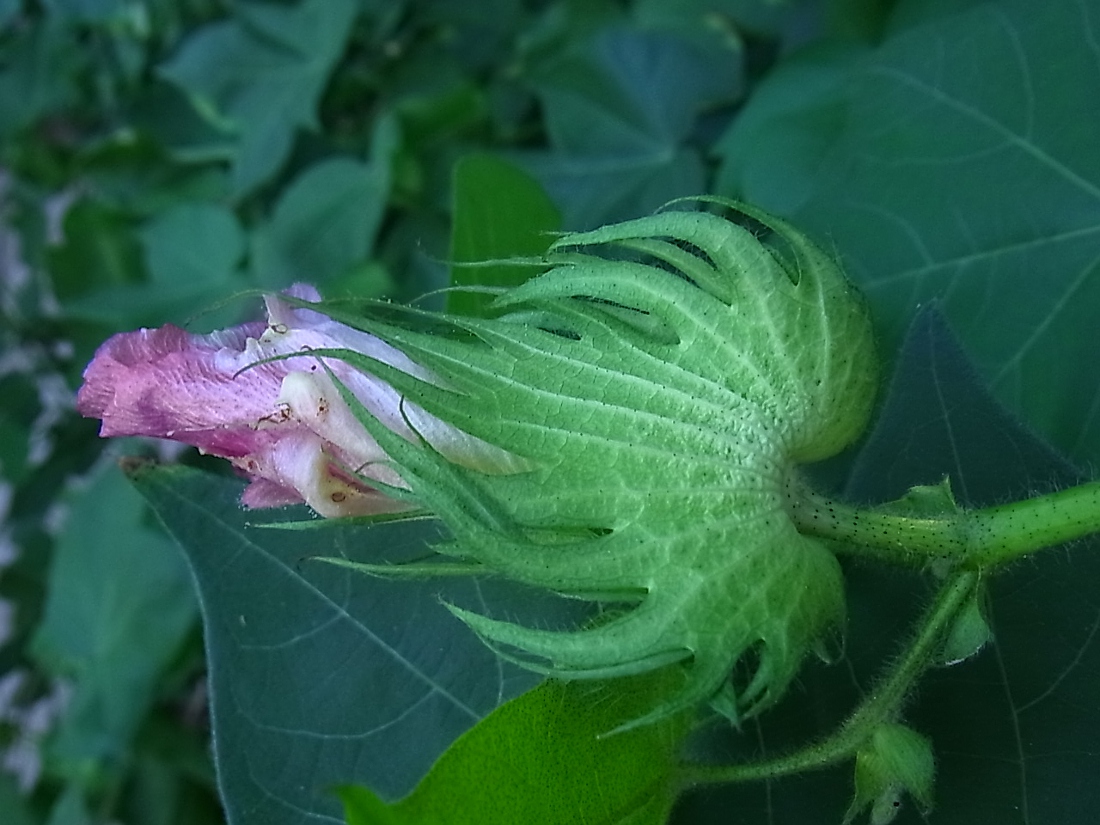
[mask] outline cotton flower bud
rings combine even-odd
[[[328,369],[310,351],[335,347],[350,348],[429,382],[433,377],[385,342],[304,307],[293,307],[277,296],[266,297],[268,320],[199,336],[170,325],[116,335],[101,346],[86,370],[76,404],[83,415],[102,419],[101,436],[141,435],[175,440],[227,459],[251,481],[241,499],[247,507],[269,507],[304,502],[325,517],[395,512],[411,506],[371,486],[402,487],[402,479],[387,463],[387,456],[340,395],[335,377],[376,420],[406,438],[423,438],[454,460],[491,472],[507,472],[519,466],[503,451],[473,439],[411,405],[402,406],[399,394],[383,381],[338,362]],[[308,302],[320,300],[314,288],[299,285],[285,297]]]
[[[424,412],[527,463],[526,472],[489,474],[458,465],[429,442],[404,439],[362,407],[357,412],[419,504],[442,518],[455,539],[438,549],[451,559],[441,569],[496,575],[579,598],[618,603],[612,619],[576,631],[526,627],[454,608],[454,612],[504,656],[558,678],[606,678],[675,665],[683,672],[682,688],[634,724],[643,724],[705,701],[736,721],[779,700],[806,654],[840,626],[845,612],[839,563],[822,543],[799,533],[787,512],[786,488],[797,464],[831,456],[862,433],[877,385],[877,364],[866,307],[833,260],[787,224],[745,206],[725,204],[738,220],[704,212],[674,211],[557,239],[543,265],[548,271],[497,297],[489,318],[454,317],[415,310],[355,313],[333,306],[333,317],[380,338],[441,380],[431,381],[368,354],[334,351],[327,354],[387,382]],[[363,566],[371,573],[431,575],[432,564]],[[743,682],[731,683],[735,664],[751,650],[752,671]]]
[[[558,239],[540,265],[546,272],[497,297],[490,318],[471,318],[368,303],[364,312],[321,302],[305,288],[268,300],[269,322],[196,337],[173,327],[118,335],[106,343],[88,368],[78,402],[83,414],[103,418],[103,435],[139,434],[173,438],[228,459],[251,480],[244,504],[268,506],[303,500],[324,516],[382,513],[416,506],[441,518],[454,540],[437,548],[448,564],[364,565],[368,572],[394,575],[493,574],[581,599],[616,602],[607,620],[575,631],[527,627],[453,608],[453,612],[503,655],[556,678],[605,678],[673,667],[681,674],[680,687],[630,726],[645,724],[706,702],[737,722],[780,699],[807,652],[817,649],[844,621],[843,583],[838,562],[825,544],[799,533],[787,512],[787,489],[798,464],[829,457],[853,441],[866,426],[879,377],[866,305],[832,259],[786,223],[744,205],[713,201],[737,220],[706,212],[671,211]],[[730,677],[740,660],[754,663],[748,677],[735,685]]]

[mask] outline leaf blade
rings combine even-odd
[[[302,565],[303,556],[362,553],[362,532],[253,530],[247,525],[265,517],[281,520],[299,513],[245,513],[238,508],[239,483],[184,467],[135,466],[128,473],[188,555],[199,591],[206,630],[219,783],[230,821],[239,825],[339,821],[339,805],[328,789],[350,781],[363,781],[391,798],[407,792],[451,740],[505,699],[533,683],[533,678],[503,664],[453,619],[439,601],[437,591],[451,599],[481,602],[483,585],[476,583],[454,586],[378,581],[325,565]],[[387,554],[424,553],[424,542],[439,536],[427,522],[410,522],[378,541]]]

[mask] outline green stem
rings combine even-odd
[[[1016,559],[1042,548],[1078,539],[1100,531],[1100,482],[1091,482],[1046,495],[972,512],[969,516],[973,548],[971,554],[972,563],[979,566],[999,564]]]
[[[977,587],[980,575],[974,571],[965,570],[954,573],[946,582],[918,626],[917,634],[901,657],[896,660],[882,680],[843,725],[828,738],[795,752],[769,760],[729,765],[709,765],[689,764],[681,767],[681,778],[686,786],[765,780],[831,765],[850,759],[880,725],[895,718],[915,682],[933,660],[946,631]]]
[[[1091,482],[1053,493],[990,508],[923,515],[907,515],[880,509],[860,508],[818,495],[798,480],[788,486],[788,507],[791,518],[802,533],[840,542],[837,552],[874,556],[887,561],[921,566],[931,561],[944,560],[962,564],[971,568],[986,568],[1006,563],[1038,550],[1100,532],[1100,482]]]

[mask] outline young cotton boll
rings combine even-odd
[[[404,438],[427,442],[452,460],[490,472],[509,472],[523,468],[512,455],[457,430],[408,403],[387,383],[338,361],[324,362],[310,351],[339,348],[361,353],[420,379],[434,382],[433,376],[382,340],[334,321],[327,316],[269,295],[265,300],[269,321],[250,323],[205,335],[192,334],[172,325],[117,334],[101,346],[85,372],[77,403],[81,415],[102,419],[102,437],[139,435],[170,439],[194,446],[202,452],[226,458],[251,481],[241,500],[246,507],[271,507],[304,502],[321,515],[329,517],[396,512],[411,506],[371,487],[371,480],[390,487],[406,487],[399,474],[388,465],[388,456],[353,414],[332,380],[335,375],[373,416]],[[286,294],[303,301],[320,300],[314,288],[298,284]]]
[[[526,459],[530,472],[492,475],[458,466],[442,451],[400,436],[368,409],[351,408],[395,463],[412,496],[443,521],[454,540],[437,548],[448,562],[354,565],[373,575],[491,574],[577,598],[618,603],[599,622],[566,631],[526,626],[453,607],[453,611],[502,655],[538,672],[565,679],[599,679],[643,673],[670,665],[682,671],[683,684],[628,727],[650,723],[705,702],[737,722],[780,699],[807,652],[819,650],[844,621],[843,579],[838,562],[825,544],[799,533],[788,512],[788,488],[798,465],[832,456],[860,435],[871,412],[878,374],[871,324],[864,302],[831,258],[791,226],[743,204],[714,203],[733,216],[676,210],[557,239],[545,259],[546,272],[498,295],[487,318],[444,315],[389,305],[345,320],[378,336],[442,379],[432,382],[355,352],[334,353],[361,371],[385,379],[423,413]]]

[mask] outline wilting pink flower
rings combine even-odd
[[[317,358],[307,352],[325,347],[358,351],[430,382],[434,378],[396,349],[373,336],[334,321],[319,312],[290,306],[276,296],[266,297],[268,321],[251,323],[205,335],[192,334],[172,325],[115,335],[101,346],[86,370],[76,405],[83,416],[102,418],[101,436],[143,435],[177,440],[226,459],[251,480],[241,499],[247,507],[267,507],[304,502],[325,517],[398,511],[408,506],[368,486],[370,479],[400,487],[404,481],[386,464],[387,456],[358,420]],[[415,405],[407,403],[386,383],[332,358],[325,363],[377,419],[407,438],[420,437],[455,462],[490,472],[512,472],[523,468],[519,459],[434,418]],[[314,288],[298,284],[287,293],[308,302],[320,300]],[[302,352],[302,356],[264,363],[265,358]]]

